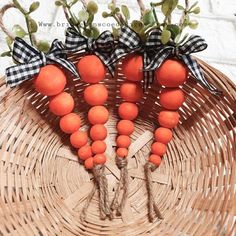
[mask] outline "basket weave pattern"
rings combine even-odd
[[[153,136],[153,131],[157,124],[157,115],[160,110],[158,99],[159,87],[154,85],[148,90],[140,104],[140,115],[135,124],[135,131],[132,136],[132,142],[128,159],[130,185],[128,202],[122,217],[116,217],[113,221],[103,221],[99,219],[98,198],[96,193],[90,204],[85,222],[80,220],[80,214],[86,199],[93,187],[93,176],[87,172],[79,162],[75,151],[69,147],[68,136],[59,131],[58,119],[48,111],[48,99],[35,92],[31,81],[14,90],[8,89],[3,81],[0,87],[0,159],[0,235],[136,235],[234,235],[236,228],[236,195],[235,191],[236,177],[236,101],[236,86],[221,73],[203,62],[199,61],[207,80],[213,83],[224,92],[224,96],[220,98],[212,95],[190,78],[183,88],[187,99],[180,111],[181,123],[174,131],[174,138],[168,146],[168,150],[160,167],[152,173],[154,184],[155,199],[165,219],[149,223],[147,215],[147,193],[143,168],[149,154]],[[109,195],[112,200],[120,174],[115,162],[115,146],[117,115],[117,107],[121,101],[119,94],[119,87],[124,79],[119,66],[114,80],[108,74],[105,83],[109,91],[109,99],[107,103],[110,113],[110,118],[107,126],[109,133],[107,140],[107,152],[106,175],[109,185]],[[77,79],[70,78],[68,88],[73,95],[76,102],[77,111],[83,119],[83,128],[88,130],[86,114],[89,108],[83,100],[83,91],[86,85]],[[71,58],[75,63],[79,56],[75,55]]]

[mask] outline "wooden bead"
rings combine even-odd
[[[116,152],[117,156],[123,158],[127,157],[128,153],[128,149],[126,148],[118,148]]]
[[[161,157],[157,155],[153,154],[149,157],[149,162],[152,163],[158,167],[160,166],[161,162]]]
[[[92,153],[91,146],[87,145],[82,147],[78,150],[78,155],[81,160],[85,160],[91,157],[92,157]]]
[[[134,123],[132,121],[128,120],[120,120],[117,125],[117,130],[120,135],[128,135],[128,136],[132,134],[134,131]]]
[[[161,127],[160,127],[156,129],[155,132],[155,139],[157,142],[161,142],[161,143],[165,144],[169,143],[172,139],[173,138],[173,134],[171,130],[167,128]]]
[[[151,148],[151,152],[156,155],[161,156],[162,156],[166,153],[167,149],[165,144],[158,142],[156,142],[152,144]]]
[[[129,136],[123,135],[121,135],[117,137],[116,143],[118,147],[123,148],[128,148],[130,146],[131,142],[131,140]]]
[[[89,170],[92,169],[93,169],[94,165],[93,157],[89,157],[91,158],[86,159],[84,163],[85,168]]]
[[[134,120],[138,115],[138,106],[136,104],[128,102],[124,102],[119,106],[118,111],[118,113],[121,118],[125,120]]]
[[[73,147],[77,148],[81,148],[81,147],[86,145],[88,141],[88,137],[87,132],[83,131],[77,131],[73,133],[72,133],[70,137],[70,142]]]
[[[164,110],[163,112],[162,110],[158,116],[158,121],[160,125],[161,126],[167,128],[175,128],[178,124],[180,116],[178,112],[174,111],[172,111]]]
[[[95,124],[97,125],[92,126],[90,130],[90,136],[93,141],[102,140],[104,140],[107,136],[107,130],[105,126],[100,124]]]
[[[74,113],[70,113],[64,116],[60,119],[60,123],[59,124],[62,131],[68,134],[74,133],[75,132],[79,130],[81,123],[80,116]]]
[[[94,164],[99,165],[99,164],[102,165],[106,163],[106,156],[103,154],[96,154],[93,159],[94,159],[93,162],[94,160]]]
[[[104,141],[98,140],[96,142],[95,140],[92,144],[91,149],[92,147],[92,152],[95,154],[101,154],[105,152],[107,147],[106,143]]]

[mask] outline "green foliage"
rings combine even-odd
[[[142,17],[142,21],[144,25],[146,25],[153,24],[155,21],[154,15],[152,10],[146,10],[143,16]]]
[[[14,25],[12,29],[14,36],[21,38],[24,38],[27,34],[25,30],[18,24],[16,25]]]
[[[41,51],[47,53],[49,51],[50,47],[49,43],[46,41],[39,41],[37,45],[37,48]]]
[[[98,11],[98,5],[93,1],[89,1],[87,7],[87,11],[91,14],[96,14]]]
[[[35,11],[39,8],[40,4],[38,1],[37,2],[33,2],[30,6],[29,11],[29,13],[31,13]]]
[[[173,11],[176,7],[178,3],[178,0],[164,0],[161,8],[162,12],[165,16],[169,16]]]
[[[171,37],[171,32],[168,30],[164,29],[162,32],[161,36],[161,40],[162,44],[167,44],[169,41]]]

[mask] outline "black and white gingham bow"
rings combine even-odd
[[[114,75],[114,69],[113,67],[108,65],[112,51],[114,50],[114,38],[111,32],[107,31],[104,32],[100,34],[100,36],[96,39],[87,38],[80,34],[72,28],[68,28],[66,32],[66,39],[65,43],[66,49],[68,53],[79,52],[87,52],[92,53],[99,57],[104,64],[108,69],[111,74]]]
[[[70,62],[66,60],[66,53],[64,52],[64,48],[63,43],[57,40],[54,40],[48,53],[41,52],[35,48],[28,44],[21,38],[16,38],[14,44],[13,49],[13,53],[12,57],[19,64],[6,69],[6,82],[10,87],[14,87],[18,85],[27,80],[32,79],[34,75],[39,74],[40,68],[48,64],[57,64],[63,67],[68,70],[76,76],[78,76],[75,66]]]
[[[165,59],[169,57],[176,57],[182,61],[183,61],[197,81],[200,83],[212,93],[215,94],[220,94],[221,92],[206,80],[204,76],[200,67],[197,62],[190,54],[202,51],[206,49],[207,45],[204,39],[199,36],[194,35],[189,38],[185,43],[177,47],[172,42],[164,46],[161,42],[161,31],[153,31],[150,36],[152,39],[151,44],[155,49],[151,60],[149,64],[145,68],[146,71],[154,70],[162,65]]]

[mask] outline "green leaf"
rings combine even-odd
[[[198,2],[197,0],[190,8],[189,10],[191,11],[196,5],[197,7]]]
[[[163,3],[163,1],[156,3],[152,3],[151,1],[150,5],[152,7],[157,7],[162,5]]]
[[[79,20],[80,21],[85,21],[86,22],[89,18],[89,13],[88,12],[84,10],[80,10],[78,14]]]
[[[198,26],[198,22],[195,20],[193,20],[189,22],[189,27],[192,29],[196,29]]]
[[[144,26],[143,22],[137,20],[133,20],[131,24],[131,28],[137,33],[139,33],[144,27]]]
[[[74,0],[68,5],[72,6],[76,4],[79,0]]]
[[[6,51],[8,52],[3,52],[0,56],[3,57],[8,57],[6,56],[11,57],[11,51]]]
[[[92,14],[90,14],[88,19],[87,22],[88,25],[92,25],[94,19],[94,15]]]
[[[13,33],[16,37],[23,38],[25,37],[27,33],[26,32],[21,26],[17,24],[18,25],[14,25],[12,31],[13,29]]]
[[[9,47],[12,45],[13,41],[10,37],[6,37],[5,39],[8,46]]]
[[[197,7],[191,11],[195,14],[199,14],[200,12],[200,7]]]
[[[49,43],[46,41],[41,40],[41,41],[38,42],[37,47],[40,51],[47,53],[49,51],[50,47]]]
[[[110,14],[106,12],[103,12],[102,14],[103,18],[106,18],[110,16]]]
[[[36,10],[37,10],[40,5],[41,4],[37,1],[38,2],[33,2],[30,6],[29,11],[30,13]]]
[[[126,20],[129,20],[130,18],[130,13],[128,7],[126,5],[122,5],[121,8],[121,10]]]
[[[13,5],[14,3],[15,7],[21,11],[22,8],[18,2],[19,1],[13,0]]]
[[[91,30],[92,38],[97,39],[99,37],[100,33],[99,29],[96,27],[92,27]]]
[[[89,13],[94,14],[96,14],[98,11],[98,5],[93,1],[89,1],[87,5],[87,9]]]
[[[179,5],[177,5],[177,8],[180,10],[184,11],[185,9],[183,6]]]
[[[30,19],[29,22],[29,29],[30,33],[34,33],[37,32],[38,28],[36,21],[32,19]]]
[[[167,16],[171,14],[172,12],[176,7],[178,3],[178,0],[165,0],[163,4],[161,9],[164,15]]]
[[[90,38],[92,37],[92,33],[91,29],[86,29],[83,31],[83,35]]]
[[[144,24],[144,25],[148,25],[154,23],[155,21],[154,14],[153,16],[153,11],[151,10],[146,10],[142,18],[142,20]]]
[[[111,3],[109,4],[108,5],[108,9],[112,11],[114,11],[116,7],[115,4]]]
[[[169,41],[171,37],[171,32],[168,30],[163,30],[161,36],[161,40],[162,44],[167,44]]]
[[[55,5],[58,6],[63,6],[64,4],[60,1],[55,1]]]
[[[175,39],[180,32],[180,29],[178,25],[172,24],[167,26],[167,31],[168,29],[171,33],[171,38],[174,39]]]

